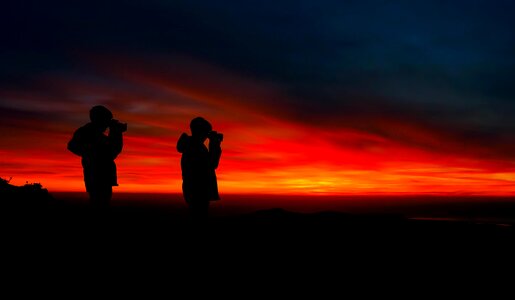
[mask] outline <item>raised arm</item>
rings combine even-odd
[[[213,168],[213,169],[217,169],[221,156],[221,145],[220,141],[212,140],[210,140],[209,145],[209,155],[210,163]]]
[[[113,159],[115,159],[121,152],[123,148],[123,136],[121,131],[114,130],[110,130],[109,133],[108,140],[111,153]]]

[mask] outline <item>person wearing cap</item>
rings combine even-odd
[[[181,162],[182,177],[183,181],[182,188],[184,198],[189,208],[190,214],[194,222],[202,223],[207,220],[210,201],[220,200],[217,183],[217,179],[215,171],[218,167],[221,155],[221,143],[223,139],[223,135],[212,130],[212,125],[202,117],[198,117],[193,119],[190,123],[191,136],[185,133],[181,135],[177,143],[177,148],[178,152],[182,153]],[[209,145],[207,148],[204,142],[209,138]]]
[[[91,108],[89,114],[90,122],[79,128],[75,131],[72,138],[67,145],[68,150],[82,158],[81,163],[82,163],[85,186],[86,190],[89,195],[90,202],[93,208],[104,210],[109,207],[109,204],[112,197],[112,186],[118,186],[116,165],[114,161],[121,152],[123,147],[123,137],[122,133],[127,129],[122,126],[114,126],[120,123],[113,119],[113,115],[111,111],[103,106],[99,105]],[[104,134],[109,126],[110,130],[108,135]]]

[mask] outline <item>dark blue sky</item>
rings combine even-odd
[[[302,123],[329,128],[350,127],[415,144],[419,142],[382,126],[377,120],[399,120],[425,128],[447,139],[456,139],[473,146],[489,144],[496,149],[492,155],[513,156],[515,137],[515,62],[515,2],[506,0],[431,1],[159,1],[9,1],[3,3],[0,15],[0,31],[2,38],[0,49],[0,87],[7,89],[30,89],[34,79],[51,74],[72,74],[76,76],[96,76],[82,57],[89,55],[127,55],[136,59],[182,55],[258,81],[276,86],[286,95],[281,106],[289,108],[280,112],[283,117]],[[5,103],[14,100],[3,97],[0,101],[0,107],[11,107]]]

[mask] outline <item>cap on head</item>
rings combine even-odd
[[[211,130],[212,132],[212,127],[210,123],[208,121],[201,117],[195,117],[190,123],[190,128],[193,136],[200,136],[207,135]]]
[[[110,121],[113,117],[113,115],[111,111],[105,107],[101,105],[97,105],[97,106],[92,107],[89,114],[90,116],[90,120],[94,123],[106,123]]]

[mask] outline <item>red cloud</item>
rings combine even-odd
[[[2,177],[14,177],[13,182],[22,181],[40,182],[52,191],[65,190],[83,191],[82,172],[79,158],[66,150],[66,144],[75,129],[88,121],[87,113],[91,106],[100,103],[109,106],[117,118],[130,125],[125,137],[124,150],[117,160],[119,171],[119,191],[181,192],[180,156],[175,149],[175,144],[180,134],[188,131],[189,121],[199,114],[211,121],[215,129],[225,134],[222,159],[218,172],[221,193],[284,193],[295,194],[318,193],[330,194],[407,193],[449,193],[514,195],[515,168],[512,162],[503,158],[484,160],[485,148],[476,146],[459,154],[464,145],[438,130],[415,121],[362,115],[340,123],[324,124],[305,124],[288,116],[288,105],[295,101],[286,97],[278,86],[235,75],[220,69],[182,58],[169,61],[140,62],[124,59],[98,59],[94,60],[97,74],[86,77],[47,77],[37,83],[33,89],[0,92],[2,98],[11,100],[10,109],[2,111],[0,150]],[[354,125],[361,123],[380,125],[384,135]]]

